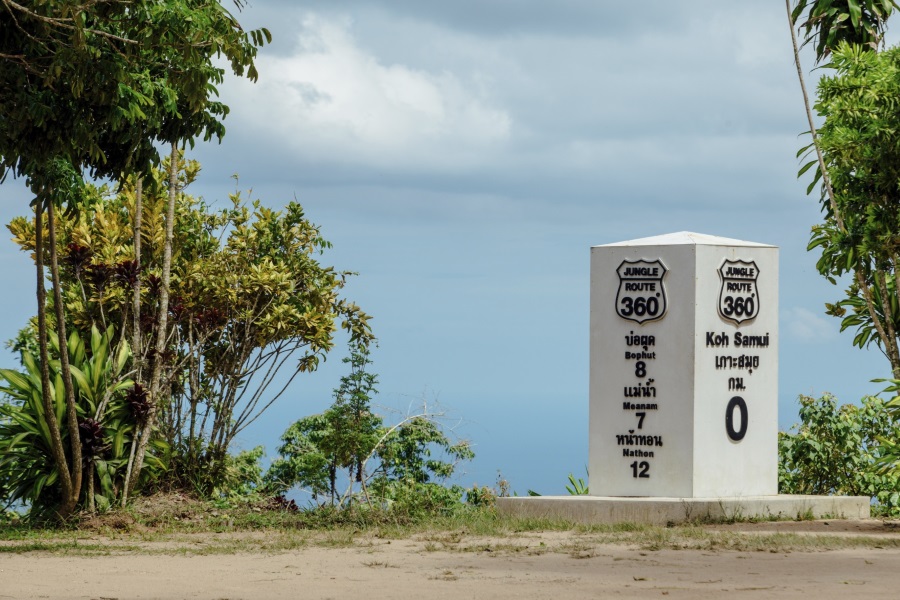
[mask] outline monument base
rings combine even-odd
[[[500,514],[522,518],[539,518],[560,519],[582,524],[591,524],[631,522],[662,525],[698,521],[715,521],[749,519],[835,518],[856,520],[870,518],[870,497],[854,496],[778,495],[722,498],[609,497],[589,496],[546,496],[497,498],[497,507]]]

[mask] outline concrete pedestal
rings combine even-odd
[[[748,519],[773,519],[820,518],[870,519],[870,498],[855,496],[822,496],[777,495],[724,498],[609,497],[591,496],[550,496],[497,498],[499,514],[521,518],[543,518],[564,520],[582,524],[609,524],[629,522],[663,525],[698,521],[703,522]]]

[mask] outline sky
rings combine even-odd
[[[472,441],[477,459],[463,467],[458,484],[494,485],[500,473],[515,492],[563,493],[568,472],[584,477],[588,451],[589,247],[682,230],[777,245],[781,248],[779,426],[786,429],[797,421],[798,395],[830,392],[846,403],[882,389],[869,380],[889,375],[887,360],[877,351],[852,348],[852,333],[839,333],[839,321],[823,314],[823,303],[839,299],[842,292],[815,272],[816,255],[806,251],[810,227],[820,219],[817,197],[805,196],[807,182],[796,178],[806,125],[783,3],[649,0],[636,4],[599,0],[314,1],[256,0],[238,16],[245,28],[268,27],[275,40],[259,52],[257,84],[231,77],[218,89],[231,110],[222,144],[199,144],[188,155],[203,163],[202,175],[188,192],[224,206],[239,174],[239,186],[275,209],[296,198],[333,246],[321,261],[357,273],[344,292],[370,314],[379,343],[372,368],[381,380],[376,404],[401,414],[427,403],[446,412],[455,434]],[[316,374],[298,377],[287,394],[237,440],[240,449],[262,444],[274,455],[280,435],[293,420],[325,409],[344,372],[342,344]],[[0,267],[8,283],[0,299],[0,338],[9,340],[34,312],[34,267],[6,236],[0,243]],[[25,212],[29,195],[20,180],[0,185],[0,222]],[[16,359],[7,352],[0,356],[11,367]]]

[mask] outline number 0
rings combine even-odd
[[[726,431],[730,439],[736,442],[742,440],[746,434],[748,423],[748,411],[746,403],[743,398],[739,396],[731,397],[726,409],[725,418]],[[734,430],[734,413],[736,407],[740,413],[740,430]]]

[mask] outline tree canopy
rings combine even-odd
[[[159,163],[157,145],[222,135],[227,106],[214,99],[225,72],[212,60],[224,55],[235,74],[257,78],[254,62],[258,46],[271,39],[267,29],[245,32],[234,16],[216,0],[97,0],[86,4],[77,0],[0,0],[0,180],[10,171],[17,175],[40,177],[43,166],[58,158],[71,163],[77,171],[87,169],[92,176],[116,178],[135,171],[149,173],[151,165]]]
[[[235,192],[228,207],[216,210],[182,191],[176,197],[168,322],[161,352],[156,352],[160,331],[156,314],[161,310],[160,286],[164,259],[165,217],[169,196],[161,184],[144,194],[140,235],[143,251],[136,262],[133,245],[136,193],[129,184],[116,193],[98,186],[87,186],[73,219],[61,223],[57,239],[66,319],[83,337],[95,326],[115,326],[123,341],[133,339],[133,295],[137,290],[143,307],[138,319],[141,344],[134,352],[150,369],[159,363],[162,379],[158,421],[161,435],[173,449],[172,479],[213,485],[232,439],[281,396],[296,374],[315,369],[319,361],[333,348],[336,323],[342,323],[354,343],[366,346],[371,338],[367,314],[339,294],[349,274],[320,263],[320,254],[331,246],[295,201],[278,212]],[[24,250],[35,253],[36,230],[32,221],[19,217],[8,225],[16,243]],[[180,161],[179,190],[193,181],[201,168],[195,161]],[[32,326],[21,333],[18,346],[27,347],[37,335]],[[165,178],[163,171],[155,171],[155,178]]]
[[[900,92],[900,49],[892,48],[880,53],[868,52],[858,45],[841,44],[833,54],[834,74],[821,78],[816,110],[824,119],[818,138],[833,191],[833,200],[823,188],[821,198],[825,221],[813,227],[809,249],[818,248],[822,253],[817,265],[820,273],[832,281],[845,274],[853,275],[846,298],[828,306],[829,313],[842,318],[842,329],[854,328],[858,331],[853,343],[860,347],[875,343],[889,359],[894,377],[900,378],[900,310],[897,293],[897,271],[900,260],[900,215],[897,183],[900,179],[900,116],[896,109]],[[821,176],[818,168],[811,189]],[[806,168],[818,165],[813,160]]]
[[[882,43],[887,20],[898,6],[896,0],[798,0],[790,13],[792,23],[797,24],[805,35],[803,44],[813,43],[818,62],[829,56],[833,50],[843,43],[858,44],[874,50]]]

